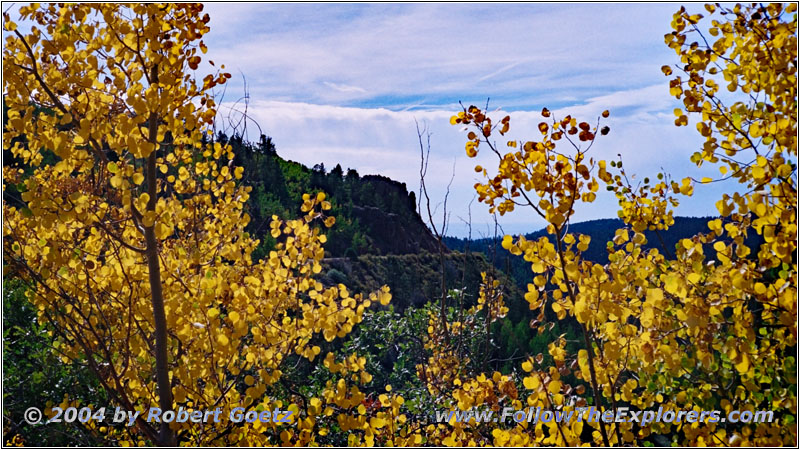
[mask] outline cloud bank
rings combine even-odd
[[[492,156],[483,152],[473,161],[464,152],[465,133],[449,124],[449,117],[464,104],[488,105],[500,115],[511,114],[510,139],[535,140],[542,107],[593,122],[602,111],[609,108],[611,133],[599,140],[591,150],[596,158],[613,159],[621,154],[628,172],[643,177],[664,169],[676,177],[709,175],[689,162],[689,155],[702,145],[702,138],[691,128],[674,127],[672,110],[681,104],[669,96],[667,81],[659,67],[676,61],[675,54],[662,43],[677,5],[551,4],[356,4],[210,4],[212,32],[207,36],[208,57],[235,74],[223,99],[223,115],[244,92],[243,78],[247,80],[250,102],[247,110],[265,134],[272,136],[282,157],[312,165],[322,162],[330,169],[337,163],[365,174],[378,173],[405,182],[410,190],[418,190],[420,153],[416,123],[430,131],[432,147],[428,181],[434,199],[441,199],[454,169],[455,173],[449,204],[453,213],[452,234],[464,235],[466,229],[456,217],[466,218],[476,182],[475,163],[491,168]],[[713,205],[725,185],[696,186],[694,198],[686,199],[677,212],[686,215],[714,214]],[[534,231],[544,224],[531,213],[519,211],[501,220],[506,232]],[[615,216],[616,200],[603,194],[595,204],[581,207],[577,220]],[[472,203],[472,217],[478,228],[491,221],[486,206]]]

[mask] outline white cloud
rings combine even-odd
[[[557,114],[570,114],[593,123],[603,110],[611,109],[611,117],[604,121],[612,131],[597,142],[591,151],[596,158],[615,159],[621,153],[628,172],[646,176],[663,169],[678,176],[705,176],[709,170],[698,171],[687,159],[702,143],[694,129],[674,127],[672,109],[681,105],[670,96],[660,66],[675,62],[674,52],[662,43],[673,13],[680,5],[606,4],[292,4],[222,5],[209,5],[212,31],[206,39],[210,58],[246,75],[252,101],[248,109],[265,133],[274,138],[280,155],[310,165],[323,162],[328,169],[339,163],[365,174],[379,173],[406,183],[410,190],[419,189],[419,155],[415,119],[432,131],[432,151],[428,181],[433,198],[441,199],[455,160],[456,175],[449,203],[454,211],[452,231],[464,231],[455,215],[466,217],[477,176],[472,169],[476,163],[489,167],[495,161],[485,150],[473,161],[464,155],[464,133],[449,124],[448,118],[460,108],[458,101],[482,105],[491,97],[490,110],[499,106],[512,117],[510,139],[536,139],[541,107],[547,106]],[[695,196],[678,209],[680,214],[698,215],[711,213],[720,186],[697,186]],[[603,191],[596,204],[581,207],[577,220],[615,216],[616,201]],[[519,211],[501,220],[507,231],[537,230],[543,223],[531,213]],[[471,206],[475,223],[488,222],[487,207],[476,203]],[[228,100],[240,97],[241,81],[235,76],[228,88]]]
[[[427,181],[435,204],[442,199],[455,163],[455,176],[449,204],[454,215],[450,230],[462,235],[467,230],[455,216],[467,218],[467,206],[475,195],[473,185],[479,179],[472,169],[477,163],[488,168],[496,167],[497,158],[484,148],[476,159],[468,159],[464,151],[465,133],[449,123],[449,117],[460,108],[401,111],[394,111],[384,108],[362,108],[273,101],[261,101],[250,104],[250,114],[274,140],[281,156],[311,166],[321,162],[329,169],[337,164],[358,170],[360,174],[381,174],[406,183],[409,190],[418,191],[420,154],[415,121],[430,131],[432,150]],[[654,86],[595,97],[585,103],[553,111],[555,115],[571,114],[578,119],[593,122],[604,109],[611,109],[611,116],[602,122],[612,127],[610,135],[598,137],[591,154],[596,158],[616,160],[620,153],[628,173],[638,177],[653,176],[662,169],[679,179],[689,175],[699,178],[710,173],[708,169],[701,171],[688,163],[688,158],[703,142],[693,129],[674,127],[671,115],[661,112],[666,104],[656,94],[662,88]],[[511,130],[499,145],[500,152],[505,152],[505,140],[534,140],[538,138],[537,124],[543,120],[539,111],[501,111],[494,112],[493,116],[511,115]],[[684,200],[685,205],[677,212],[689,215],[708,215],[720,190],[715,186],[697,186],[695,198]],[[616,216],[616,199],[602,190],[597,203],[580,206],[576,221]],[[501,219],[501,224],[515,232],[537,229],[543,224],[533,213],[521,210]],[[472,212],[476,226],[488,220],[487,207],[474,202]]]
[[[487,80],[505,72],[521,64],[520,62],[515,62],[510,64],[509,64],[487,75],[483,76],[478,79],[478,82],[481,82]]]
[[[674,57],[663,43],[663,34],[668,32],[672,5],[483,5],[479,4],[313,5],[249,5],[240,13],[240,5],[210,5],[212,31],[207,38],[210,58],[245,72],[256,96],[264,99],[346,104],[365,100],[364,92],[355,90],[348,92],[332,90],[324,82],[358,87],[382,104],[408,106],[403,102],[447,103],[468,97],[504,99],[505,106],[530,105],[554,93],[574,92],[579,99],[597,95],[605,90],[649,85],[662,76],[657,68]]]
[[[339,92],[348,93],[359,93],[363,94],[368,92],[364,89],[356,86],[351,86],[343,84],[337,84],[332,82],[324,81],[323,84]]]

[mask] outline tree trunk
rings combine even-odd
[[[144,226],[146,245],[146,255],[155,328],[155,344],[156,374],[159,399],[159,406],[162,412],[173,409],[173,400],[169,375],[167,346],[168,342],[167,325],[162,287],[158,249],[158,243],[155,233],[155,222],[149,226]],[[156,150],[155,147],[147,160],[146,172],[148,197],[147,211],[155,211],[157,202],[157,183]],[[160,426],[158,446],[177,446],[175,433],[171,430],[168,423],[162,422]],[[149,131],[148,141],[157,146],[158,116],[153,112],[149,118]],[[157,82],[157,69],[155,65],[151,70],[151,83]]]

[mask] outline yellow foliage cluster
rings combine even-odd
[[[514,152],[501,154],[490,138],[495,131],[503,134],[509,130],[508,116],[495,126],[484,112],[473,106],[452,117],[451,123],[471,126],[466,147],[471,158],[483,144],[499,158],[496,175],[477,165],[488,181],[475,185],[481,200],[503,215],[520,206],[529,207],[548,222],[550,236],[534,241],[506,236],[502,247],[530,262],[534,275],[526,296],[533,309],[551,308],[560,318],[572,316],[581,324],[585,346],[577,355],[553,354],[558,369],[560,361],[573,361],[566,371],[591,385],[594,406],[603,409],[623,405],[641,409],[702,410],[771,410],[779,419],[772,423],[730,425],[662,423],[640,428],[627,423],[592,424],[594,443],[606,445],[639,444],[651,434],[670,435],[677,445],[797,445],[796,427],[782,420],[797,413],[795,355],[789,351],[797,344],[797,197],[796,4],[719,8],[708,4],[708,12],[722,12],[722,20],[714,19],[709,33],[718,40],[687,43],[687,36],[700,33],[701,15],[690,15],[682,8],[673,19],[674,32],[666,36],[666,43],[679,54],[687,78],[677,77],[670,82],[670,92],[685,103],[676,125],[687,125],[688,115],[699,114],[698,131],[707,139],[702,151],[691,157],[693,162],[719,164],[722,175],[738,180],[747,192],[727,194],[717,204],[722,218],[709,221],[709,231],[681,241],[676,249],[645,249],[645,230],[664,230],[673,224],[671,207],[677,206],[676,194],[693,195],[693,179],[687,178],[679,184],[658,173],[658,183],[632,187],[620,162],[597,161],[586,157],[598,133],[599,123],[594,128],[569,116],[539,124],[542,141],[508,142]],[[581,259],[589,238],[567,232],[577,201],[592,202],[598,177],[619,198],[620,216],[626,224],[608,244],[609,262],[605,266]],[[522,380],[525,388],[567,393],[564,387],[530,375]],[[583,443],[574,435],[553,432],[534,442],[570,445]],[[719,77],[726,79],[729,91],[747,94],[728,106],[717,94]],[[504,438],[495,444],[513,445],[518,428],[491,432]],[[764,238],[756,256],[743,242],[753,232]],[[554,396],[552,406],[567,411],[570,404]],[[571,152],[557,151],[558,140],[565,143]],[[534,367],[529,360],[521,366],[528,372]],[[664,74],[672,75],[672,69],[665,65]],[[543,118],[552,116],[545,108]]]
[[[31,174],[12,168],[4,169],[4,183],[19,185],[24,205],[3,204],[4,259],[10,268],[36,285],[29,293],[42,321],[52,324],[54,344],[64,359],[86,361],[114,402],[130,411],[165,405],[157,380],[158,310],[155,297],[162,297],[170,404],[200,411],[221,408],[226,416],[233,407],[298,410],[298,404],[274,397],[275,386],[282,378],[284,361],[293,354],[313,362],[321,348],[310,343],[317,335],[330,342],[349,333],[372,303],[387,304],[391,298],[387,288],[367,296],[353,295],[342,285],[325,288],[313,275],[320,273],[325,237],[311,222],[318,220],[333,226],[333,218],[323,216],[331,206],[323,194],[304,196],[303,217],[288,221],[273,216],[269,230],[279,244],[260,262],[250,257],[258,242],[244,230],[250,219],[244,209],[251,189],[241,184],[242,168],[234,167],[232,148],[215,143],[205,145],[203,137],[216,114],[210,89],[231,76],[222,72],[197,84],[187,68],[196,68],[205,47],[201,39],[209,27],[201,5],[48,4],[23,7],[20,16],[34,25],[29,34],[23,36],[6,16],[5,29],[11,32],[3,49],[4,87],[9,120],[3,136],[3,146],[31,167]],[[183,444],[246,443],[257,445],[282,442],[309,442],[313,421],[287,425],[260,422],[239,426],[227,421],[171,425]],[[119,445],[169,441],[141,415],[136,428],[102,428]],[[326,407],[317,401],[305,406],[310,409]]]

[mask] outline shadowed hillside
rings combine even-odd
[[[601,264],[608,263],[607,243],[612,240],[617,229],[624,227],[623,221],[619,219],[600,219],[570,224],[569,233],[583,234],[592,237],[588,248],[584,253],[584,258]],[[647,242],[645,248],[657,248],[662,252],[674,253],[676,244],[682,239],[691,237],[700,232],[708,232],[708,222],[716,217],[674,217],[675,223],[667,230],[657,232],[648,230],[644,232]],[[525,262],[522,256],[514,256],[502,248],[500,244],[502,236],[496,239],[486,238],[469,241],[470,250],[483,253],[488,256],[494,254],[494,264],[514,277],[522,289],[529,282],[532,275],[529,263]],[[450,237],[444,237],[444,243],[452,250],[463,251],[467,243],[466,239]],[[760,237],[752,233],[745,241],[748,246],[756,249],[760,242]],[[535,240],[548,235],[545,229],[524,235],[526,239]],[[707,247],[706,254],[710,254],[711,246]]]
[[[413,192],[408,192],[406,185],[379,175],[360,176],[355,169],[345,170],[338,164],[328,171],[322,163],[309,168],[299,163],[281,158],[270,138],[263,135],[257,144],[246,142],[237,136],[230,138],[221,133],[216,136],[216,141],[232,144],[236,158],[236,164],[245,167],[245,183],[253,187],[248,209],[252,218],[248,231],[263,240],[257,256],[263,255],[275,243],[267,232],[272,215],[291,217],[298,215],[303,193],[325,192],[332,205],[330,214],[336,218],[335,226],[326,231],[328,239],[325,249],[329,257],[355,256],[367,254],[384,255],[417,253],[423,251],[436,252],[438,244],[416,211],[416,199]]]
[[[322,284],[331,285],[340,283],[357,292],[371,292],[385,285],[389,286],[393,297],[392,304],[396,311],[402,312],[409,307],[420,307],[429,301],[438,302],[441,297],[441,267],[438,254],[425,252],[417,254],[397,255],[365,255],[354,258],[326,258],[323,262],[325,276],[321,278]],[[464,301],[469,305],[474,304],[475,300],[474,296],[481,281],[481,272],[492,272],[493,269],[481,253],[470,253],[468,257],[458,252],[450,252],[445,257],[445,273],[448,289],[464,289],[468,297]],[[510,310],[509,314],[523,314],[528,308],[513,280],[502,272],[496,271],[496,275],[504,286],[506,303]]]

